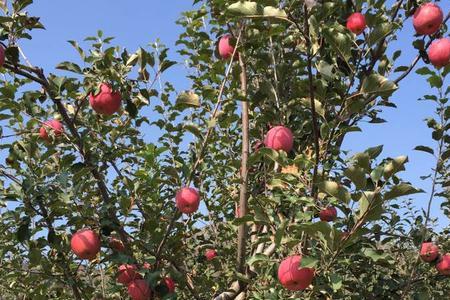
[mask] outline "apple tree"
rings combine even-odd
[[[450,68],[450,40],[447,33],[448,7],[444,1],[398,0],[339,1],[313,0],[194,0],[192,10],[183,13],[177,23],[185,29],[174,46],[183,59],[191,89],[183,92],[160,76],[179,62],[170,57],[169,48],[157,43],[133,51],[114,44],[114,39],[100,31],[82,41],[69,41],[80,59],[61,62],[52,70],[43,70],[37,62],[30,62],[20,46],[22,40],[31,38],[35,30],[44,28],[39,18],[27,12],[33,0],[2,1],[0,62],[3,79],[0,89],[0,150],[7,158],[0,162],[0,277],[1,299],[238,299],[447,299],[450,286],[450,230],[431,215],[432,201],[441,203],[442,217],[450,217],[449,139],[450,117],[448,75]],[[436,112],[426,120],[432,139],[415,148],[429,154],[436,166],[422,177],[432,185],[427,193],[401,178],[408,167],[408,156],[384,157],[383,146],[367,145],[367,150],[356,154],[342,147],[347,134],[361,130],[361,124],[386,122],[378,115],[387,107],[396,108],[394,93],[411,72],[421,75],[431,89],[419,99],[434,103]],[[392,44],[408,25],[417,33],[409,43],[417,54],[409,66],[398,63],[403,51]]]

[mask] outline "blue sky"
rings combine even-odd
[[[31,7],[31,14],[41,17],[41,21],[46,26],[46,31],[36,31],[33,35],[33,40],[20,43],[32,64],[41,66],[48,72],[53,70],[54,66],[62,61],[69,60],[78,61],[78,55],[66,41],[71,40],[82,41],[86,36],[95,35],[98,28],[103,30],[106,36],[116,36],[115,43],[123,46],[132,51],[153,42],[158,38],[169,47],[173,46],[182,28],[174,24],[182,11],[190,9],[192,0],[147,0],[115,1],[109,0],[81,1],[67,0],[63,1],[47,0],[38,0]],[[424,79],[412,73],[401,84],[400,88],[391,99],[397,104],[398,109],[385,109],[381,116],[389,122],[378,125],[363,126],[363,132],[350,134],[345,141],[344,147],[354,153],[376,145],[385,144],[383,157],[388,156],[408,155],[411,160],[403,177],[424,190],[430,190],[430,183],[419,179],[423,175],[428,174],[435,161],[429,154],[412,150],[417,145],[432,145],[431,133],[422,120],[433,114],[433,104],[426,102],[420,102],[416,99],[430,91]],[[404,50],[400,60],[401,64],[409,64],[417,53],[410,43],[413,38],[412,25],[410,20],[393,48]],[[162,79],[171,80],[180,91],[189,88],[189,84],[184,78],[185,70],[180,63]],[[449,220],[439,213],[439,201],[435,201],[433,208],[433,216],[440,216],[440,226],[449,225]],[[421,194],[415,197],[418,206],[425,206],[428,198],[428,194]],[[440,4],[446,14],[450,8],[450,1],[444,1]],[[173,50],[171,59],[181,60]]]

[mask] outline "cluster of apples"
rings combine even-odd
[[[415,12],[413,18],[413,25],[417,34],[422,35],[432,35],[439,31],[442,25],[444,17],[442,9],[437,4],[429,2],[421,5]],[[435,40],[430,46],[428,52],[428,56],[431,63],[438,68],[446,66],[450,61],[450,39],[443,37]],[[347,20],[346,27],[352,32],[357,35],[362,34],[367,25],[365,17],[362,13],[357,12],[350,15]]]
[[[146,300],[150,298],[153,293],[157,293],[163,289],[166,291],[165,294],[171,294],[175,292],[176,285],[174,280],[168,276],[164,277],[159,285],[153,291],[148,283],[139,272],[140,268],[135,264],[123,264],[119,266],[117,276],[117,282],[126,286],[130,297],[134,300]],[[91,260],[95,259],[100,251],[101,245],[101,241],[99,235],[94,231],[90,229],[82,229],[73,234],[71,241],[71,248],[73,252],[78,258]],[[119,252],[122,252],[126,249],[121,240],[113,237],[109,239],[109,244],[112,249]],[[140,269],[150,269],[151,265],[148,263],[144,263]],[[209,253],[210,258],[211,260],[216,253]]]
[[[421,259],[425,262],[431,263],[435,263],[436,268],[439,274],[443,275],[450,276],[450,254],[445,254],[441,256],[440,254],[440,250],[438,246],[431,242],[424,242],[421,246],[420,252],[419,254]]]
[[[122,100],[121,93],[112,89],[111,85],[105,83],[101,83],[98,94],[91,93],[89,96],[89,101],[91,108],[99,114],[109,116],[119,111],[120,109]],[[50,130],[56,138],[64,133],[64,129],[62,123],[58,120],[49,120],[44,122],[39,131],[39,135],[42,140],[49,142],[51,138],[50,138],[49,134]]]

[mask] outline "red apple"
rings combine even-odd
[[[39,131],[39,137],[44,140],[46,141],[50,141],[50,137],[48,133],[48,131],[53,131],[54,136],[59,136],[65,131],[61,122],[57,120],[50,120],[45,122],[44,122],[42,126]]]
[[[420,255],[421,259],[426,262],[432,262],[436,260],[438,258],[439,254],[439,247],[430,242],[423,242],[421,246]]]
[[[150,270],[152,267],[153,266],[149,263],[147,262],[145,262],[142,267],[144,268],[142,269]]]
[[[272,149],[277,150],[283,150],[286,152],[290,152],[293,147],[293,135],[292,131],[288,128],[283,126],[277,126],[270,129],[267,134],[264,141],[265,146]]]
[[[1,46],[0,44],[0,67],[2,67],[5,61],[5,49],[2,44]]]
[[[152,295],[150,287],[146,281],[142,279],[137,279],[133,281],[128,285],[128,293],[130,297],[134,300],[146,300],[150,299],[151,295]]]
[[[109,244],[110,248],[118,252],[123,252],[125,249],[125,247],[122,241],[119,239],[115,237],[111,237],[109,240]]]
[[[298,255],[294,255],[287,258],[282,261],[278,269],[278,278],[282,286],[292,291],[297,291],[306,289],[312,282],[314,277],[314,269],[310,268],[300,268],[302,256]]]
[[[136,265],[124,264],[120,266],[119,267],[118,271],[117,282],[118,282],[125,285],[136,279],[140,279],[143,277],[138,273],[137,272],[138,268]]]
[[[415,12],[413,18],[413,25],[417,33],[421,35],[429,35],[433,34],[438,31],[443,21],[443,12],[439,6],[434,3],[425,3],[418,8]]]
[[[111,115],[119,111],[121,104],[121,96],[120,92],[114,91],[112,90],[111,86],[103,82],[100,86],[100,92],[95,95],[91,93],[89,96],[89,101],[91,106],[97,113],[105,115]]]
[[[168,290],[168,293],[171,294],[175,292],[175,282],[172,278],[168,277],[165,277],[163,280]]]
[[[72,236],[71,241],[71,248],[77,257],[81,259],[87,259],[91,260],[96,257],[100,250],[101,242],[99,237],[97,233],[92,230],[88,229],[83,229],[78,231]]]
[[[206,249],[205,256],[207,261],[210,261],[214,259],[217,255],[217,254],[216,250],[212,249],[208,249],[207,251]]]
[[[227,59],[228,59],[233,55],[234,51],[234,47],[231,43],[232,36],[230,34],[226,34],[219,39],[218,47],[218,51],[221,58],[226,60]]]
[[[198,192],[195,188],[185,187],[181,189],[176,193],[176,205],[177,207],[182,213],[189,214],[193,213],[198,210],[200,202],[200,197]]]
[[[440,274],[449,276],[450,274],[450,254],[444,254],[436,265],[436,268],[439,273]]]
[[[443,67],[449,64],[450,60],[450,38],[440,38],[442,39],[435,40],[430,46],[428,52],[428,56],[430,60],[430,61],[434,66],[438,68]]]
[[[335,220],[337,216],[337,211],[335,207],[331,206],[320,211],[319,214],[320,220],[323,221],[330,222]]]
[[[366,23],[365,16],[361,13],[357,12],[350,15],[347,20],[346,27],[352,32],[357,35],[361,34],[364,30],[365,29],[367,24]]]

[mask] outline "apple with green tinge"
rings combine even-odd
[[[184,187],[179,190],[176,194],[176,205],[179,211],[186,214],[190,214],[195,212],[198,210],[200,202],[200,196],[198,192],[195,188],[188,187]]]
[[[208,249],[207,251],[206,249],[205,256],[207,261],[210,261],[214,259],[217,255],[217,254],[216,250],[212,249]]]
[[[71,248],[74,253],[78,258],[83,259],[87,259],[91,260],[95,258],[100,251],[101,243],[100,239],[97,233],[90,229],[83,229],[78,231],[72,236],[71,241]]]
[[[100,90],[98,94],[91,93],[89,96],[89,101],[92,108],[98,113],[104,115],[111,115],[119,111],[121,104],[121,94],[117,91],[113,91],[110,85],[103,82],[100,86]]]
[[[439,254],[439,247],[435,245],[431,242],[425,242],[423,243],[422,243],[420,251],[420,256],[423,261],[428,262],[432,262],[436,260],[438,258]]]
[[[233,54],[235,49],[233,45],[231,43],[232,36],[229,34],[225,34],[227,35],[223,35],[219,40],[218,47],[218,52],[221,58],[225,60],[225,59],[229,59]]]
[[[421,35],[429,35],[433,34],[438,31],[443,21],[444,15],[443,17],[443,12],[439,6],[434,3],[425,3],[420,6],[415,12],[413,18],[413,25],[417,33]]]
[[[440,38],[442,39],[435,40],[430,46],[428,52],[428,56],[430,60],[430,61],[434,66],[438,68],[443,67],[449,64],[450,62],[450,38]]]
[[[443,255],[436,265],[436,268],[439,273],[439,274],[449,276],[450,274],[450,254],[446,254],[444,255]]]
[[[172,278],[168,277],[165,277],[163,280],[164,283],[167,288],[169,294],[171,294],[175,292],[175,288],[176,286],[175,282]]]
[[[128,293],[130,297],[134,300],[147,300],[151,297],[152,293],[149,285],[145,280],[141,279],[137,279],[133,281],[128,285]]]
[[[42,126],[39,131],[39,137],[44,140],[46,141],[50,141],[49,131],[53,132],[54,136],[59,136],[65,131],[61,122],[57,120],[50,120],[45,122],[44,122]]]
[[[142,279],[142,276],[137,272],[139,268],[135,265],[129,264],[124,264],[119,266],[118,271],[117,282],[125,285],[136,279]]]
[[[319,217],[321,221],[331,222],[332,221],[336,220],[337,216],[337,211],[335,207],[331,206],[328,207],[324,209],[319,212]]]
[[[264,142],[265,146],[274,150],[283,150],[286,152],[290,152],[293,147],[293,135],[292,131],[288,128],[283,126],[275,126],[268,131],[265,138]]]
[[[298,255],[294,255],[287,258],[282,261],[278,269],[278,279],[282,286],[289,290],[293,291],[297,291],[306,289],[312,282],[314,277],[314,268],[300,268],[302,256]]]
[[[347,20],[346,27],[352,32],[357,35],[361,34],[365,29],[367,25],[366,23],[365,16],[361,13],[357,12],[350,15]]]

